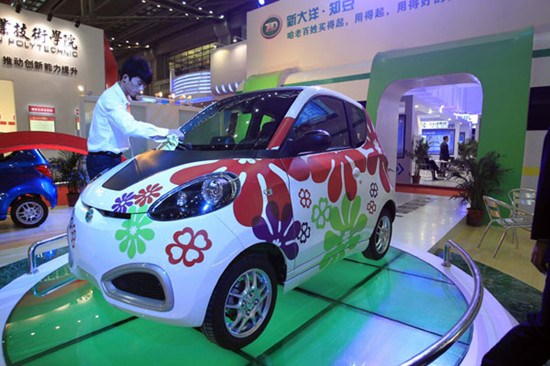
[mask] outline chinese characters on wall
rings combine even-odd
[[[38,26],[34,27],[28,27],[26,23],[6,18],[0,17],[0,44],[4,49],[2,57],[2,66],[6,68],[20,69],[29,71],[42,72],[54,75],[71,76],[76,76],[79,70],[74,66],[70,65],[70,60],[78,57],[78,46],[76,37],[70,33]],[[52,55],[62,60],[59,62],[45,62],[38,57],[43,54]],[[10,50],[19,51],[23,49],[32,53],[33,57],[21,57],[20,52],[16,52],[18,56],[10,55]],[[37,54],[37,59],[33,56]]]
[[[356,24],[360,25],[386,18],[395,14],[399,14],[422,10],[432,6],[437,6],[444,3],[448,3],[452,0],[412,0],[398,1],[394,4],[389,4],[364,10],[357,10],[355,0],[339,0],[329,2],[326,8],[318,6],[287,15],[285,24],[287,29],[286,38],[292,40],[324,32],[326,32]]]

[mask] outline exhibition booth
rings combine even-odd
[[[429,360],[438,365],[474,365],[517,322],[482,284],[480,275],[471,258],[458,247],[449,247],[462,264],[443,262],[449,251],[436,256],[428,251],[465,217],[465,208],[445,197],[423,198],[397,193],[397,209],[391,250],[382,261],[371,261],[355,255],[334,265],[297,288],[280,295],[271,323],[259,339],[241,350],[231,351],[210,343],[199,330],[158,323],[125,313],[110,305],[89,282],[76,279],[69,271],[66,235],[29,241],[21,231],[0,233],[11,242],[24,242],[27,246],[45,239],[44,248],[29,253],[28,263],[22,258],[0,266],[0,275],[11,278],[0,290],[1,364],[173,364],[178,363],[238,365],[251,364],[297,365],[312,364],[410,364]],[[221,99],[237,93],[282,86],[320,86],[337,91],[365,105],[388,160],[388,174],[393,185],[410,183],[412,164],[408,151],[418,135],[430,142],[429,156],[437,161],[443,136],[448,136],[450,157],[458,157],[458,145],[472,139],[479,142],[479,157],[493,150],[501,154],[508,173],[500,186],[503,193],[517,187],[536,188],[543,133],[533,120],[529,96],[550,85],[550,29],[548,0],[508,1],[504,8],[499,0],[388,2],[282,0],[248,13],[247,40],[214,50],[211,61],[211,93],[205,100]],[[107,85],[103,31],[83,24],[77,28],[70,22],[27,11],[15,13],[11,7],[0,3],[1,24],[18,25],[0,32],[0,48],[3,60],[0,69],[0,133],[27,131],[56,132],[86,138],[95,101]],[[169,98],[146,96],[131,104],[131,112],[138,120],[153,121],[165,128],[179,128],[201,109]],[[155,148],[149,141],[134,139],[127,158]],[[55,208],[61,212],[53,226],[66,232],[71,209]]]

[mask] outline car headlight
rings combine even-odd
[[[152,220],[165,221],[179,220],[184,218],[203,215],[221,208],[231,203],[238,195],[240,188],[240,183],[238,178],[235,174],[227,172],[210,174],[189,182],[172,190],[163,196],[151,206],[148,213]]]

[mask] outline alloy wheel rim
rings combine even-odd
[[[237,338],[244,338],[252,334],[262,325],[266,318],[269,311],[272,299],[272,286],[268,275],[261,269],[254,268],[247,271],[240,275],[232,285],[226,299],[224,309],[225,323],[227,329],[231,335]]]
[[[391,225],[390,220],[387,216],[383,216],[379,222],[377,228],[377,239],[375,245],[377,253],[383,253],[389,245],[390,241],[391,231]]]
[[[31,202],[27,202],[22,205],[17,209],[16,216],[20,221],[26,224],[33,224],[39,221],[44,214],[43,210],[41,206],[35,203]]]

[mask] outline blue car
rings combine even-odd
[[[17,151],[0,154],[0,201],[0,220],[5,220],[9,212],[14,223],[23,228],[32,228],[41,225],[46,219],[48,215],[48,208],[45,199],[53,209],[57,204],[57,189],[52,178],[52,171],[50,165],[44,156],[36,149]]]

